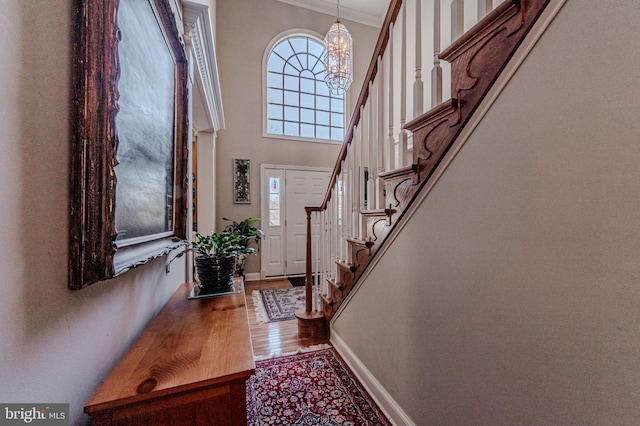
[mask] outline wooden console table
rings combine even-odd
[[[91,417],[93,425],[146,425],[246,425],[246,402],[245,383],[255,370],[244,292],[202,299],[188,300],[187,296],[194,285],[184,283],[179,288],[85,405],[84,409]]]

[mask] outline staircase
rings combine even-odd
[[[390,4],[377,45],[324,200],[320,206],[307,207],[307,307],[297,312],[301,333],[313,335],[315,330],[327,330],[326,323],[334,315],[367,267],[373,260],[394,226],[402,221],[404,213],[430,178],[499,75],[550,0],[505,0],[493,9],[493,2],[485,0],[474,1],[454,0],[451,4],[451,23],[442,20],[441,1],[395,0]],[[432,47],[433,64],[430,93],[424,93],[421,58],[426,48],[423,44],[422,25],[430,21],[433,30]],[[407,71],[408,37],[413,37],[415,77],[411,90],[407,90],[407,81],[414,73]],[[464,32],[465,10],[471,2],[476,5],[477,23]],[[441,52],[442,27],[450,28],[453,41]],[[450,98],[443,101],[443,88],[446,81],[450,81]],[[426,98],[431,98],[432,108],[424,113],[422,106]],[[413,118],[407,122],[406,109],[413,103]],[[319,287],[320,298],[313,300],[313,286]],[[415,16],[415,23],[407,23],[407,15]],[[318,225],[319,233],[311,234],[312,225]],[[309,321],[317,321],[317,328],[309,327]],[[425,11],[423,3],[431,6]]]

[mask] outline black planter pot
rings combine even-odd
[[[224,291],[230,287],[233,283],[233,279],[235,260],[235,256],[230,257],[218,258],[212,258],[196,257],[195,261],[197,274],[200,281],[200,288],[201,292],[211,293]]]

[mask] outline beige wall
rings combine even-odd
[[[299,8],[274,0],[236,0],[217,2],[216,44],[225,115],[226,128],[218,132],[217,149],[217,220],[218,230],[225,225],[221,218],[228,217],[237,220],[260,216],[260,164],[296,165],[333,168],[340,148],[338,144],[314,143],[282,140],[262,137],[262,90],[263,56],[270,41],[283,31],[298,28],[309,29],[323,36],[335,20],[332,16]],[[344,21],[354,38],[354,56],[356,75],[350,91],[351,101],[355,102],[368,66],[379,31],[375,28],[351,22]],[[251,180],[251,204],[233,204],[232,183],[232,158],[252,159]],[[259,258],[250,257],[246,270],[249,274],[259,272]]]
[[[68,200],[70,136],[69,132],[72,0],[7,0],[0,2],[0,55],[0,129],[2,136],[0,147],[0,270],[0,402],[71,403],[71,424],[84,422],[82,411],[85,402],[142,329],[184,279],[184,269],[175,261],[169,275],[164,273],[164,258],[129,272],[117,279],[95,284],[83,290],[72,292],[67,289]]]
[[[216,153],[216,134],[209,132],[199,132],[197,146],[197,161],[198,181],[197,185],[198,197],[197,202],[198,218],[198,227],[197,231],[203,234],[209,234],[215,231],[216,217],[216,169],[215,165]]]
[[[640,261],[640,138],[640,42],[636,29],[640,13],[636,0],[610,2],[568,1],[409,223],[333,325],[333,329],[417,425],[510,425],[514,424],[579,425],[637,424],[640,417]]]

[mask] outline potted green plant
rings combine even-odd
[[[243,246],[239,237],[227,231],[217,233],[213,233],[209,235],[195,234],[195,239],[191,241],[176,239],[184,244],[184,250],[177,254],[175,258],[181,257],[188,252],[194,252],[197,275],[200,281],[200,288],[201,292],[212,293],[223,291],[229,288],[233,283],[234,268],[237,256],[244,254],[249,254],[257,252],[255,248]]]
[[[259,228],[253,225],[257,222],[261,222],[261,218],[257,217],[251,217],[239,222],[226,218],[222,219],[231,223],[226,226],[224,230],[236,236],[240,239],[240,244],[246,249],[254,249],[254,251],[246,253],[242,253],[237,256],[234,271],[234,276],[242,276],[244,279],[244,268],[248,254],[257,253],[259,249],[259,242],[264,236],[264,232]],[[250,247],[250,244],[254,244],[256,248]]]

